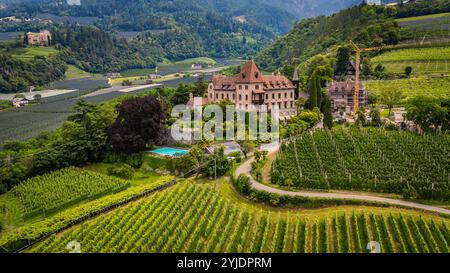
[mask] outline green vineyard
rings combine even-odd
[[[69,205],[74,204],[85,199],[92,199],[110,193],[121,190],[127,187],[129,183],[123,180],[72,167],[45,175],[32,178],[20,184],[12,189],[11,193],[19,202],[24,216],[33,216],[42,213],[47,213]]]
[[[69,252],[67,245],[71,242],[79,242],[83,253],[134,253],[141,252],[154,253],[158,252],[169,253],[205,253],[265,253],[274,252],[317,253],[322,252],[345,253],[367,253],[368,242],[375,241],[381,245],[381,252],[449,252],[450,242],[449,223],[448,219],[425,215],[421,216],[415,212],[402,210],[375,208],[336,208],[310,212],[262,210],[258,207],[239,201],[229,199],[212,184],[195,184],[191,182],[185,182],[170,189],[111,212],[61,233],[50,237],[27,250],[27,252]]]
[[[271,175],[271,183],[286,186],[291,183],[296,187],[307,189],[329,189],[352,190],[405,194],[406,197],[428,199],[449,200],[450,196],[449,180],[450,172],[450,139],[448,135],[430,135],[422,136],[406,132],[392,131],[386,131],[378,129],[336,129],[331,132],[321,131],[306,134],[288,144],[283,146],[272,166]]]
[[[388,72],[401,74],[405,73],[405,67],[410,66],[413,68],[412,73],[413,75],[436,74],[446,74],[450,73],[450,46],[445,47],[436,47],[414,48],[394,50],[380,55],[372,59],[373,64],[381,64],[386,67]]]
[[[381,81],[367,81],[364,83],[367,90],[371,92],[378,94],[384,89],[391,90],[396,89],[401,90],[407,99],[413,98],[419,96],[423,96],[435,98],[440,98],[444,99],[450,97],[450,77],[440,77],[438,78],[432,77],[421,76],[408,79],[385,80]]]

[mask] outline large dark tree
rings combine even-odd
[[[347,72],[347,68],[348,64],[349,64],[351,51],[350,51],[349,47],[343,46],[344,47],[340,47],[337,52],[336,68],[335,73],[337,75],[343,75]]]
[[[128,100],[117,106],[118,116],[116,120],[109,130],[110,141],[113,148],[116,152],[126,154],[132,154],[142,152],[146,145],[152,143],[159,143],[164,133],[165,110],[164,110],[161,102],[154,96],[146,96],[148,97],[135,98]]]

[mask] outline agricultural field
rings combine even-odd
[[[388,89],[397,89],[401,90],[406,97],[405,100],[419,96],[424,96],[436,98],[450,98],[450,76],[441,77],[427,76],[418,76],[416,77],[412,77],[408,79],[379,80],[364,81],[365,88],[370,92],[374,92],[379,94],[381,90]]]
[[[275,210],[252,205],[241,199],[235,199],[224,193],[222,188],[229,186],[189,182],[184,182],[178,185],[94,219],[43,240],[24,252],[46,253],[50,252],[63,253],[68,252],[67,246],[69,242],[79,242],[83,253],[210,253],[304,253],[361,253],[368,252],[367,246],[370,241],[380,241],[382,252],[424,252],[449,252],[450,242],[449,231],[450,223],[448,219],[400,209],[372,208],[361,207],[357,208],[344,207],[309,211]]]
[[[411,36],[409,39],[422,42],[437,43],[447,41],[449,41],[450,35],[450,13],[442,13],[440,14],[435,14],[423,16],[413,17],[398,19],[397,21],[402,29],[402,33],[406,34],[405,37]]]
[[[446,135],[430,135],[422,136],[407,132],[389,131],[378,129],[358,129],[338,128],[331,132],[319,131],[304,135],[288,144],[283,146],[272,166],[271,175],[271,182],[278,185],[295,187],[304,189],[343,190],[352,190],[402,194],[407,197],[422,199],[450,200],[449,178],[450,172],[450,137]]]
[[[405,73],[405,67],[410,66],[413,68],[412,75],[437,74],[450,74],[450,46],[444,47],[434,47],[412,48],[393,50],[382,54],[372,59],[373,64],[381,64],[387,68],[387,72],[401,74]]]
[[[68,65],[67,68],[65,75],[66,80],[82,79],[92,77],[93,74],[86,72],[72,65]]]
[[[56,211],[60,209],[87,199],[95,199],[104,195],[122,190],[129,186],[129,182],[113,177],[72,167],[44,175],[35,177],[27,180],[12,189],[10,193],[20,204],[23,217],[29,217]]]
[[[33,58],[38,56],[47,57],[54,54],[57,54],[59,51],[52,47],[36,47],[28,46],[30,47],[15,49],[12,53],[12,57],[22,60],[28,60],[33,59]]]

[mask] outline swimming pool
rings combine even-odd
[[[165,147],[158,149],[157,149],[150,152],[163,156],[168,156],[173,157],[182,156],[188,154],[189,152],[188,150],[178,149],[176,148]]]

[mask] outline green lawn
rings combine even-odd
[[[24,60],[29,60],[34,58],[35,57],[40,56],[47,57],[53,54],[57,54],[59,51],[52,47],[38,47],[31,46],[24,48],[16,49],[12,52],[12,56],[17,59]]]

